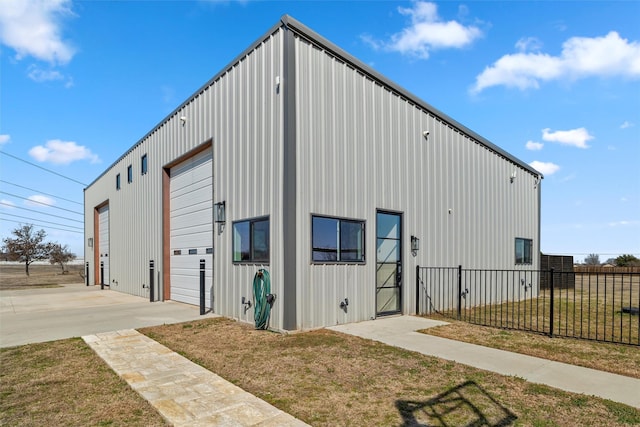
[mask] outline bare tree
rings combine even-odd
[[[27,224],[13,230],[12,233],[16,238],[4,238],[3,241],[4,244],[3,251],[7,253],[9,258],[15,260],[25,263],[25,273],[29,277],[29,265],[35,261],[48,259],[49,253],[49,245],[43,242],[47,232],[43,230],[35,231],[33,224]]]
[[[596,266],[600,265],[599,255],[597,254],[590,254],[585,258],[584,263],[587,265]]]
[[[52,264],[58,264],[61,266],[63,275],[65,272],[65,264],[75,259],[77,256],[69,251],[68,245],[62,245],[56,242],[48,243],[49,257],[49,262]]]

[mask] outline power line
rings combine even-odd
[[[6,206],[12,208],[24,210],[28,211],[42,214],[42,212],[36,210],[12,205],[12,204],[0,201],[0,205]],[[46,213],[47,216],[65,219],[65,220],[72,221],[80,223],[84,223],[84,221],[76,220],[61,216],[52,214],[50,213]]]
[[[68,209],[55,206],[46,203],[20,196],[10,193],[2,191],[0,191],[0,194],[5,194],[14,197],[29,201],[35,203],[46,206],[52,208],[70,212],[76,214],[80,215],[84,215],[84,213],[80,212],[73,211]]]
[[[13,183],[2,180],[0,180],[0,182],[28,190],[37,192],[44,195],[50,196],[55,198],[73,203],[80,205],[84,205],[82,203],[68,199],[62,197],[47,193],[38,190],[23,186]]]
[[[76,183],[81,185],[87,188],[87,184],[83,183],[72,178],[66,176],[54,171],[48,169],[36,164],[30,162],[13,155],[8,153],[4,151],[0,151],[0,153],[30,165],[40,169],[58,176]]]
[[[52,227],[47,225],[37,224],[30,224],[32,225],[52,229],[69,232],[81,234],[84,234],[84,232],[59,228],[57,227]],[[5,221],[14,222],[12,223],[22,224],[23,222],[12,220],[6,219],[2,219]]]
[[[16,215],[4,212],[0,212],[1,215],[6,215],[24,219],[29,220],[38,221],[55,225],[63,226],[65,227],[78,229],[79,230],[83,230],[83,228],[81,227],[73,226],[44,220],[40,219],[31,218],[18,215]]]

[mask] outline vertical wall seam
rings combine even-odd
[[[297,214],[297,178],[296,155],[296,93],[295,56],[295,40],[293,31],[285,25],[283,28],[284,32],[283,71],[282,85],[283,103],[283,199],[283,215],[282,219],[283,233],[283,296],[282,300],[283,306],[283,330],[296,330],[298,322],[297,315]]]

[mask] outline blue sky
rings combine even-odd
[[[640,2],[471,1],[467,2],[321,1],[140,1],[0,0],[0,150],[6,153],[88,185],[120,155],[287,13],[427,102],[545,174],[542,186],[542,252],[570,255],[581,261],[588,253],[599,253],[601,261],[625,253],[640,254]],[[84,186],[0,153],[0,237],[7,237],[19,223],[33,223],[47,231],[49,239],[65,244],[82,256],[81,216]]]

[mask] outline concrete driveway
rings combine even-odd
[[[199,315],[199,307],[171,301],[150,303],[148,299],[134,296],[107,289],[101,290],[99,286],[88,287],[83,284],[72,284],[57,288],[51,288],[5,291],[0,291],[0,347],[8,347],[38,342],[42,342],[118,330],[183,322],[214,316],[211,314]]]

